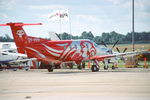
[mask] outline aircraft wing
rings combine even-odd
[[[11,63],[23,63],[29,61],[38,60],[35,58],[28,58],[26,59],[21,59],[10,61],[8,62]]]
[[[27,59],[27,55],[26,54],[16,53],[4,52],[0,52],[1,54],[5,55],[9,55],[22,57],[26,57]]]
[[[94,60],[103,61],[104,59],[109,58],[116,57],[116,55],[114,55],[110,54],[112,55],[108,55],[96,56],[90,57],[85,60]]]
[[[107,59],[111,58],[116,57],[120,58],[127,55],[136,55],[138,53],[136,52],[129,52],[125,53],[121,53],[111,54],[106,55],[96,56],[90,57],[84,60],[93,60],[104,61],[102,60]]]
[[[14,53],[2,51],[0,51],[0,54],[5,55],[9,55],[11,57],[12,56],[16,56],[17,58],[11,60],[1,61],[3,63],[11,63],[9,64],[14,63],[23,63],[29,61],[38,60],[35,58],[27,58],[27,55],[25,54],[18,53]]]

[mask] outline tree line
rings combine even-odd
[[[59,37],[63,39],[61,40],[76,39],[88,39],[92,40],[98,44],[102,43],[100,42],[102,41],[108,44],[112,44],[116,42],[118,39],[119,41],[119,43],[122,44],[127,44],[132,42],[132,32],[130,32],[125,35],[118,33],[114,31],[110,32],[103,32],[102,35],[96,36],[95,37],[91,31],[87,32],[85,31],[83,32],[82,32],[80,36],[74,36],[65,32],[61,34],[58,34]],[[135,43],[150,43],[150,32],[135,32],[134,35]],[[0,42],[13,42],[13,39],[7,34],[4,36],[0,36]]]
[[[7,34],[4,35],[6,36],[0,36],[0,42],[13,42],[14,40]]]
[[[62,40],[75,39],[88,39],[92,40],[98,44],[102,43],[100,42],[102,41],[108,44],[114,44],[118,39],[119,41],[119,43],[122,44],[128,44],[132,42],[132,32],[130,32],[125,35],[115,32],[116,31],[109,32],[105,33],[107,32],[103,32],[101,36],[100,35],[98,36],[94,36],[91,31],[87,32],[86,31],[82,32],[80,36],[74,36],[65,32],[61,34],[58,34],[60,38],[61,36]],[[135,43],[150,43],[150,32],[134,32],[134,37]]]

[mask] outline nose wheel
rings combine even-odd
[[[99,70],[99,69],[96,65],[92,65],[91,69],[93,73],[94,72],[100,71]]]
[[[108,70],[109,66],[108,65],[104,65],[104,70]]]

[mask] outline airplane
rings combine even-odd
[[[35,59],[31,59],[27,58],[27,55],[25,54],[17,53],[17,50],[13,47],[14,48],[10,48],[10,47],[12,43],[0,43],[2,44],[2,48],[0,50],[0,70],[1,72],[4,68],[7,69],[14,69],[12,70],[16,71],[18,67],[14,66],[16,67],[13,66],[13,67],[10,65],[18,65],[24,63],[26,63],[29,61],[34,60],[36,59],[34,58]],[[25,70],[28,70],[27,65],[27,63],[26,65]],[[2,67],[2,65],[6,65],[8,67]]]
[[[96,72],[99,71],[100,68],[99,61],[104,61],[106,66],[108,65],[108,61],[110,58],[122,56],[127,54],[128,53],[123,53],[113,54],[112,49],[102,46],[98,45],[94,42],[90,40],[86,39],[76,40],[63,40],[53,41],[45,39],[29,36],[26,33],[23,28],[23,26],[32,25],[42,25],[42,23],[29,24],[23,23],[8,23],[4,24],[0,24],[0,26],[10,26],[14,38],[15,44],[16,42],[17,49],[19,53],[25,54],[30,58],[35,58],[40,62],[44,63],[45,67],[47,68],[49,72],[52,72],[54,68],[60,67],[60,64],[66,62],[74,62],[80,67],[83,61],[92,61],[93,63],[93,65],[91,67],[92,72]]]

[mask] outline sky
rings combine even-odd
[[[73,35],[81,35],[82,31],[92,32],[94,36],[100,36],[103,32],[107,32],[116,31],[117,33],[124,34],[124,35],[132,31],[132,24],[131,26],[132,20],[132,6],[132,0],[0,0],[0,24],[4,24],[10,22],[36,23],[43,23],[43,25],[37,26],[24,26],[24,28],[27,34],[31,36],[41,37],[46,38],[44,37],[49,37],[49,32],[54,32],[58,33],[63,32],[71,33]],[[137,32],[150,31],[150,0],[135,0],[135,31]],[[60,21],[50,21],[48,18],[48,14],[52,13],[55,10],[59,10],[57,9],[61,10],[68,9],[69,11],[70,21],[62,21],[61,24],[61,31],[60,28]],[[4,36],[6,34],[10,35],[12,38],[12,35],[9,27],[8,26],[2,27],[1,25],[0,30],[0,36]]]

